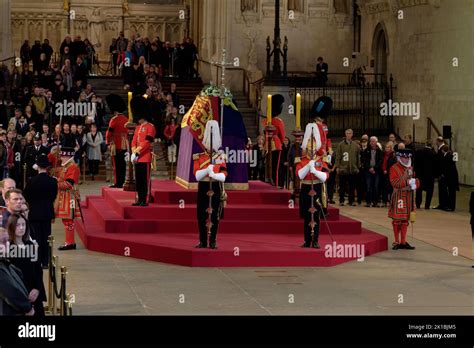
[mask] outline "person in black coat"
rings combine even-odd
[[[51,234],[51,222],[55,217],[54,208],[54,204],[58,191],[58,187],[57,180],[49,175],[47,169],[50,165],[47,155],[41,153],[38,157],[36,164],[39,174],[31,179],[27,184],[24,190],[24,196],[29,205],[29,219],[33,238],[39,243],[39,256],[40,262],[43,268],[47,268],[49,263],[48,244],[48,238]]]
[[[13,316],[28,315],[30,316],[34,314],[34,309],[28,297],[29,294],[22,279],[22,272],[7,259],[2,255],[0,255],[0,316]],[[0,246],[6,249],[9,237],[7,232],[4,228],[0,228]]]
[[[317,61],[316,70],[316,74],[317,78],[318,86],[325,86],[327,82],[328,78],[327,76],[328,74],[328,64],[324,62],[322,57],[318,57]]]
[[[414,167],[415,172],[417,177],[420,181],[420,187],[416,191],[416,205],[419,210],[422,202],[423,191],[426,191],[425,209],[430,209],[431,202],[433,194],[435,177],[436,155],[431,145],[431,142],[427,142],[423,149],[416,150],[415,154]]]
[[[33,167],[36,162],[39,155],[42,154],[49,154],[49,149],[42,145],[41,136],[38,132],[34,138],[33,145],[29,145],[26,149],[25,155],[26,171],[26,176],[27,180],[34,176],[38,173]]]
[[[81,81],[81,88],[85,88],[87,84],[87,79],[88,71],[86,66],[81,57],[76,58],[76,65],[73,70],[74,71],[73,78],[74,82]]]
[[[448,150],[448,145],[444,141],[443,137],[440,136],[436,139],[437,147],[435,174],[435,177],[438,178],[438,184],[439,204],[434,209],[446,210],[448,204],[447,199],[448,195],[448,191],[446,179],[444,175],[443,176],[444,155],[443,153]]]
[[[30,128],[25,116],[22,114],[19,119],[19,120],[16,124],[15,129],[17,133],[23,137],[25,137],[28,132]]]
[[[459,183],[458,172],[456,166],[456,162],[453,154],[447,147],[443,147],[442,152],[443,157],[441,165],[441,178],[445,181],[446,187],[446,192],[447,196],[445,198],[446,206],[444,210],[447,211],[455,211],[456,205],[456,191],[459,191]]]
[[[37,257],[37,245],[31,239],[29,233],[27,219],[21,214],[16,213],[9,216],[6,226],[8,232],[10,243],[10,248],[24,247],[24,256],[11,258],[12,264],[21,270],[24,284],[28,293],[28,298],[34,309],[34,316],[44,317],[44,309],[43,302],[47,300],[43,280],[43,274],[40,263]]]
[[[373,136],[370,139],[370,144],[366,149],[362,151],[361,156],[361,161],[367,187],[366,200],[366,205],[368,208],[371,204],[373,208],[377,205],[379,196],[379,185],[381,173],[383,158],[383,153],[381,149],[377,146],[378,139]]]

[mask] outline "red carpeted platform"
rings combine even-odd
[[[106,253],[187,266],[210,267],[281,267],[304,266],[331,266],[357,259],[357,254],[351,252],[352,248],[363,248],[365,257],[387,249],[387,237],[362,228],[360,222],[340,215],[338,209],[329,207],[328,224],[333,236],[339,251],[344,246],[346,253],[329,253],[324,246],[334,246],[325,223],[321,220],[320,249],[305,249],[299,248],[303,241],[303,223],[299,216],[298,205],[292,206],[290,191],[279,190],[267,184],[255,181],[250,183],[250,189],[246,191],[228,191],[228,204],[219,227],[218,250],[193,248],[198,240],[196,213],[196,191],[185,189],[171,181],[153,181],[151,189],[156,202],[146,207],[131,207],[136,194],[118,189],[103,188],[100,196],[87,196],[82,205],[85,225],[78,221],[76,228],[87,249]]]

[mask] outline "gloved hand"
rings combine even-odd
[[[315,170],[317,169],[313,166],[310,167],[310,172],[315,175],[317,175],[318,170]]]
[[[138,155],[134,153],[133,153],[131,157],[131,161],[132,163],[136,163],[138,160]]]
[[[410,186],[410,187],[412,190],[416,190],[416,179],[413,178],[408,181],[408,182]]]
[[[315,164],[315,160],[311,160],[308,164],[308,165],[310,168],[314,168]]]
[[[315,170],[315,173],[313,173],[320,181],[324,183],[327,179],[327,175],[326,173],[321,171]]]
[[[207,168],[208,175],[211,176],[211,174],[215,173],[214,172],[214,165],[210,164]]]

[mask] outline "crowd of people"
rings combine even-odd
[[[119,36],[113,39],[109,49],[112,59],[112,68],[114,76],[119,73],[123,76],[125,86],[141,89],[146,85],[146,81],[149,77],[153,77],[156,81],[164,76],[174,76],[183,79],[187,79],[198,77],[198,73],[194,63],[198,60],[198,53],[197,48],[192,39],[189,37],[184,38],[182,42],[176,42],[172,43],[168,41],[162,42],[158,36],[150,40],[147,36],[143,38],[138,34],[131,33],[130,38],[125,37],[123,32],[120,32]]]
[[[79,35],[72,40],[70,36],[66,36],[59,49],[59,59],[53,59],[54,51],[46,38],[42,45],[38,40],[31,48],[27,39],[20,49],[21,71],[15,64],[11,72],[6,64],[0,63],[0,178],[11,177],[15,179],[20,187],[31,175],[32,159],[40,152],[47,153],[56,145],[72,147],[76,150],[75,161],[81,166],[83,153],[88,158],[89,168],[88,174],[93,178],[97,176],[100,161],[106,159],[106,168],[110,168],[111,158],[105,145],[105,138],[102,133],[103,127],[108,121],[106,114],[106,104],[87,80],[90,69],[91,59],[94,49],[87,39],[83,41]],[[185,71],[183,76],[195,76],[194,62],[197,57],[197,50],[191,39],[187,38],[173,46],[168,42],[161,42],[158,37],[152,41],[134,34],[128,39],[121,33],[110,47],[112,53],[117,55],[115,62],[120,65],[127,81],[126,88],[137,94],[146,94],[150,97],[147,100],[157,133],[156,137],[165,144],[168,150],[168,159],[170,163],[176,163],[180,132],[180,125],[182,114],[178,114],[180,99],[176,84],[172,83],[168,91],[163,91],[160,81],[163,75],[172,73],[171,68],[181,72]],[[69,103],[84,105],[82,114],[68,112]],[[130,57],[130,66],[125,65],[123,60]],[[26,173],[21,163],[27,163]],[[123,55],[128,50],[132,53],[128,56]],[[133,79],[128,80],[132,71]],[[169,60],[168,55],[174,59]]]
[[[438,179],[439,205],[433,208],[453,212],[456,208],[456,193],[459,189],[458,173],[453,153],[442,137],[438,137],[433,145],[430,141],[425,143],[424,147],[415,149],[411,134],[406,134],[402,141],[398,141],[396,134],[390,134],[387,141],[383,145],[376,136],[363,134],[358,142],[353,139],[353,133],[352,129],[347,129],[344,137],[335,149],[328,149],[331,154],[328,158],[330,175],[327,181],[328,199],[331,204],[336,204],[334,193],[338,192],[339,205],[343,207],[346,203],[350,206],[363,205],[367,207],[387,207],[393,190],[389,177],[390,167],[396,163],[395,152],[399,149],[409,149],[413,155],[414,174],[420,181],[421,185],[416,191],[416,198],[415,203],[417,208],[430,209],[435,183]],[[288,137],[283,137],[277,187],[289,188],[295,180],[295,167],[294,160],[300,150],[291,141]],[[265,167],[266,153],[265,140],[263,136],[258,136],[256,144],[252,144],[249,139],[248,149],[253,151],[256,156],[256,166],[249,167],[249,179],[265,181]],[[427,193],[423,201],[423,192]]]

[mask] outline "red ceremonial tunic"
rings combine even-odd
[[[272,118],[272,122],[271,124],[276,127],[276,129],[273,133],[273,136],[271,142],[271,146],[270,150],[273,151],[282,150],[282,147],[283,141],[285,137],[285,128],[284,123],[282,119],[278,117],[274,117]],[[267,122],[265,118],[263,126],[265,127],[267,124]]]
[[[109,123],[109,126],[106,132],[106,143],[109,144],[113,143],[116,150],[128,150],[127,145],[128,129],[124,126],[128,122],[128,118],[122,114],[118,114],[112,118]]]
[[[413,203],[414,199],[414,192],[408,183],[410,178],[409,173],[410,169],[413,173],[412,177],[415,177],[412,167],[406,168],[398,162],[392,166],[389,173],[390,182],[394,190],[392,194],[388,215],[391,218],[395,220],[408,220],[411,211],[415,211],[416,207]],[[416,178],[416,187],[420,187],[420,182]]]
[[[152,153],[151,155],[152,148],[152,144],[154,140],[156,133],[155,127],[149,122],[142,124],[137,126],[135,130],[134,135],[132,142],[132,152],[139,154],[138,163],[150,163],[152,160]]]
[[[328,166],[326,162],[321,157],[317,156],[315,160],[315,166],[316,170],[320,171],[325,172],[327,178],[329,177]],[[305,156],[300,158],[296,157],[295,159],[296,169],[297,174],[299,174],[299,171],[303,168],[309,163],[311,159],[307,156]],[[313,180],[313,184],[318,184],[322,182],[313,174],[309,171],[307,175],[303,179],[300,183],[306,184],[310,184],[312,179]]]
[[[210,164],[210,157],[207,152],[198,153],[193,155],[194,164],[193,169],[194,176],[198,170],[202,170],[207,168]],[[227,178],[227,169],[225,159],[225,155],[222,153],[214,153],[213,159],[214,163],[213,171],[217,174],[222,172]]]
[[[80,175],[80,169],[73,161],[65,167],[58,167],[56,171],[56,176],[58,180],[58,194],[54,205],[56,218],[65,219],[73,219],[81,216],[78,204],[80,204],[80,199],[79,190],[75,187],[78,183]],[[70,181],[74,181],[74,185]]]

